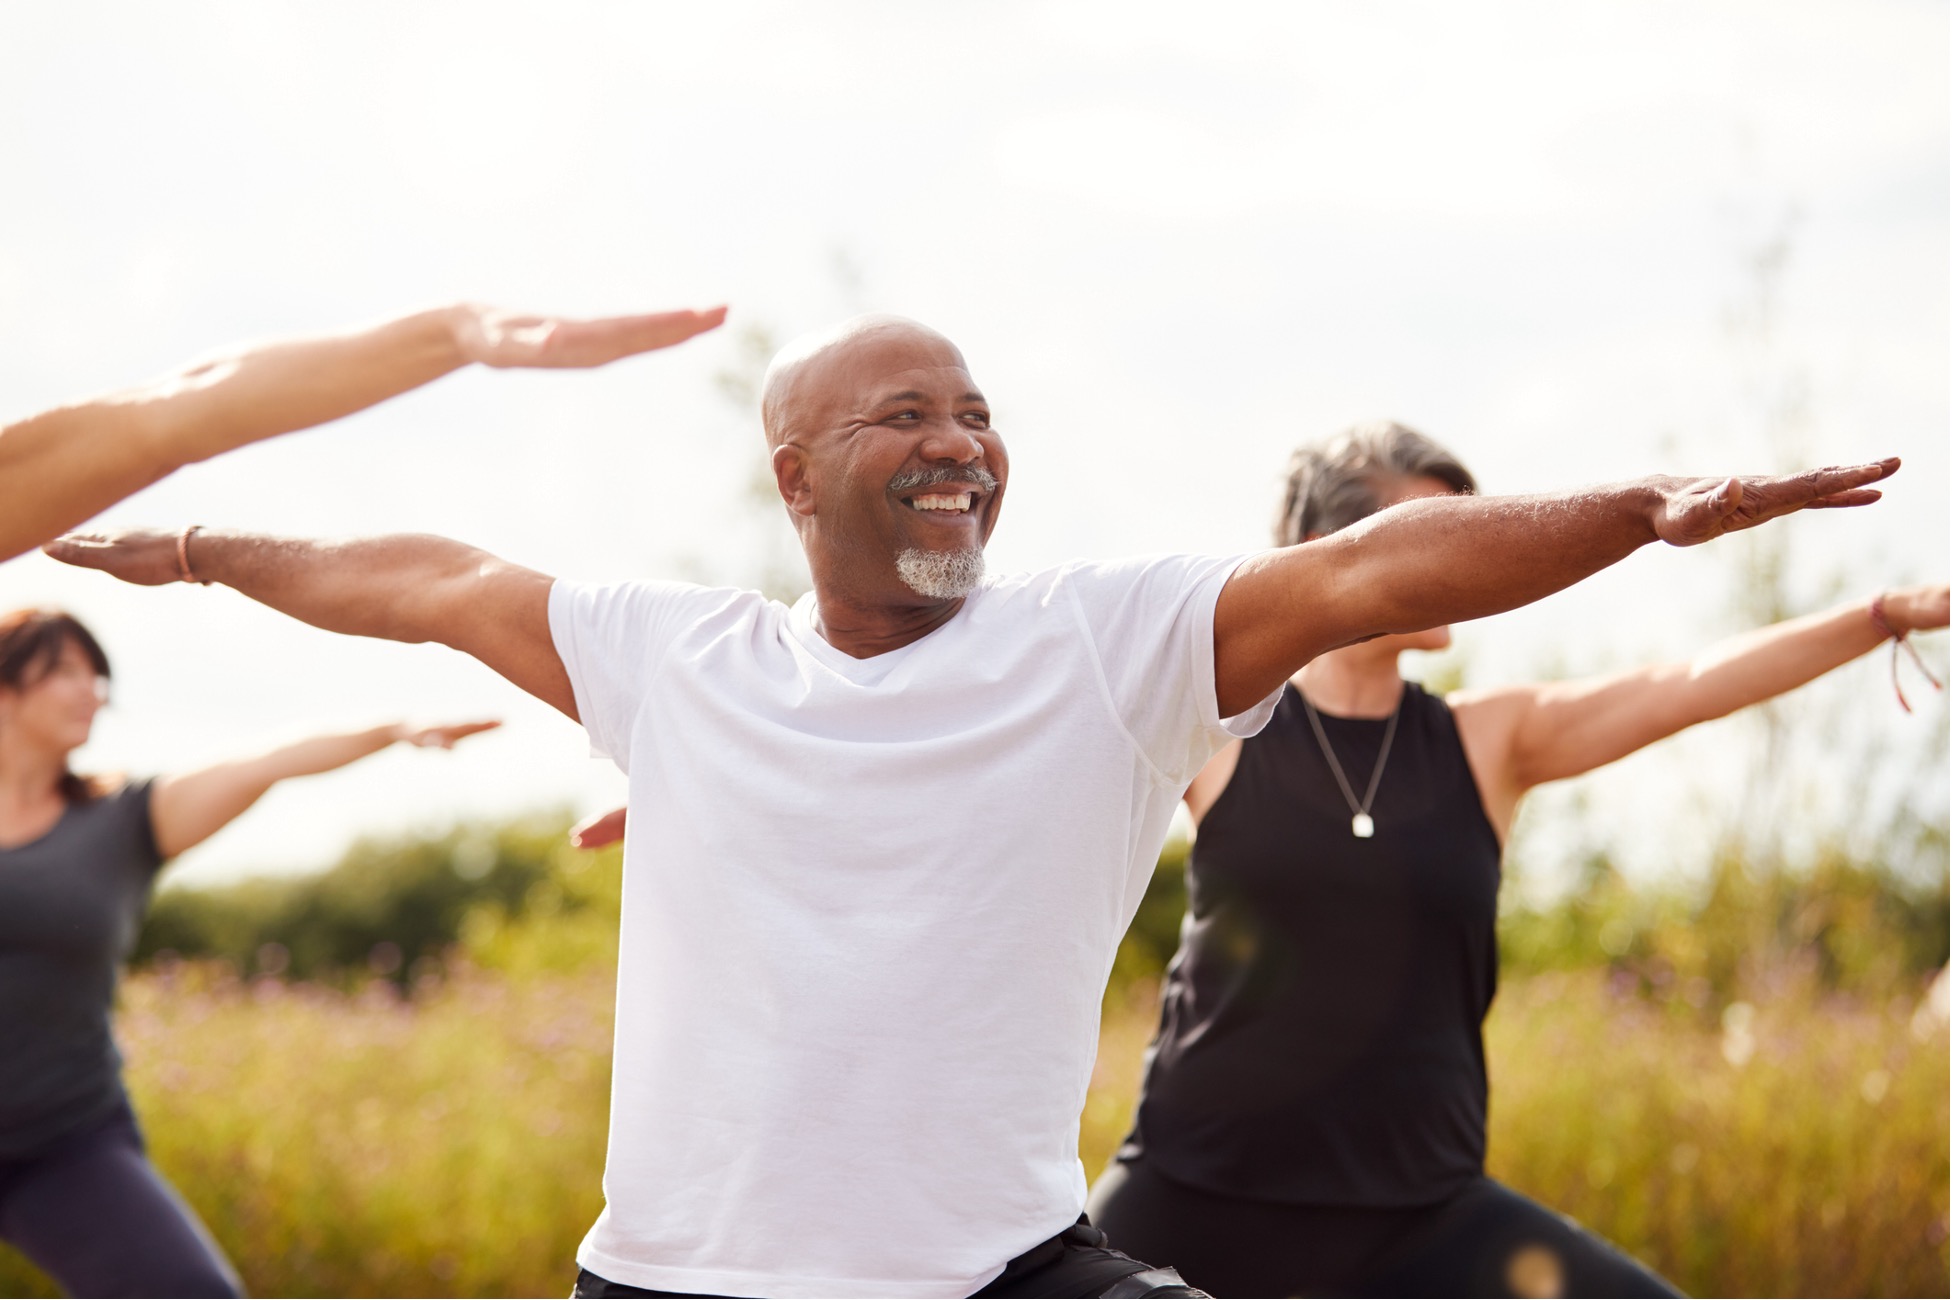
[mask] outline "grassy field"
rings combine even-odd
[[[382,981],[350,994],[266,979],[243,983],[211,966],[140,976],[127,983],[119,1026],[132,1092],[158,1166],[197,1207],[256,1294],[289,1296],[564,1295],[571,1289],[574,1249],[598,1212],[609,1087],[612,971],[596,965],[581,973],[523,979],[467,971],[404,1000]],[[10,1256],[0,1274],[0,1294],[54,1294]]]
[[[568,1292],[575,1246],[597,1212],[606,1116],[612,973],[604,962],[513,975],[463,967],[403,998],[385,982],[350,991],[231,977],[221,966],[180,966],[131,979],[119,1029],[156,1161],[212,1225],[254,1291],[267,1295],[548,1295]],[[1799,979],[1755,995],[1749,1010],[1699,1014],[1655,1005],[1596,971],[1511,980],[1490,1027],[1493,1174],[1615,1238],[1691,1292],[1729,1294],[1936,1295],[1948,1290],[1948,1028],[1911,999],[1831,1001]],[[1109,1002],[1101,1059],[1083,1122],[1082,1155],[1094,1172],[1121,1137],[1155,1008],[1147,981]],[[52,1294],[44,1280],[12,1254],[0,1259],[0,1294]]]
[[[1925,1010],[1922,998],[1851,999],[1818,995],[1809,979],[1790,976],[1715,1015],[1641,998],[1632,981],[1595,970],[1543,973],[1507,982],[1486,1032],[1491,1079],[1490,1174],[1612,1239],[1693,1295],[1936,1296],[1949,1294],[1949,1038],[1947,1021]],[[1136,1058],[1154,1026],[1155,1007],[1140,983],[1104,1013],[1103,1055],[1083,1121],[1082,1152],[1090,1171],[1100,1168],[1122,1139],[1139,1074]]]

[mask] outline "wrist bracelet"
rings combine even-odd
[[[1899,630],[1887,619],[1882,610],[1884,594],[1880,592],[1871,602],[1868,612],[1871,619],[1892,643],[1892,679],[1893,687],[1900,704],[1907,713],[1913,711],[1901,687],[1899,660],[1899,651],[1907,652],[1917,669],[1936,690],[1942,691],[1943,685],[1930,671],[1907,638],[1907,632]]]
[[[188,545],[191,535],[199,530],[199,525],[193,524],[185,527],[178,536],[176,542],[176,552],[180,581],[205,586],[211,585],[210,580],[201,580],[195,577],[189,561]]]

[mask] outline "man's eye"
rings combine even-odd
[[[915,420],[919,418],[919,413],[915,411],[902,411],[890,417],[894,420]]]
[[[983,428],[990,426],[990,417],[988,412],[968,412],[964,418],[972,425]]]

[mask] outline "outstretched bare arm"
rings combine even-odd
[[[682,311],[587,321],[517,314],[471,304],[432,310],[346,333],[241,348],[204,360],[138,388],[54,409],[0,428],[0,561],[18,555],[183,466],[255,441],[328,422],[432,381],[470,362],[497,367],[584,368],[680,342],[721,323],[726,310]]]
[[[1329,536],[1256,557],[1238,568],[1219,596],[1214,629],[1218,705],[1225,717],[1249,708],[1319,653],[1374,636],[1417,630],[1494,614],[1535,601],[1617,562],[1650,541],[1690,546],[1801,509],[1867,505],[1881,495],[1867,486],[1894,473],[1900,462],[1893,459],[1862,466],[1818,470],[1795,476],[1687,480],[1659,478],[1559,495],[1524,497],[1431,497],[1399,504]]]
[[[1949,624],[1949,585],[1939,584],[1894,590],[1725,639],[1686,661],[1656,664],[1584,679],[1508,686],[1456,693],[1448,698],[1493,824],[1505,831],[1521,796],[1535,785],[1592,771],[1684,729],[1788,692],[1888,641],[1893,634],[1944,628]]]
[[[500,725],[495,719],[477,722],[427,727],[398,723],[356,732],[317,736],[253,757],[221,763],[197,771],[161,778],[152,789],[150,808],[152,828],[161,857],[172,858],[208,838],[244,812],[273,785],[285,779],[335,770],[400,742],[419,747],[452,748],[457,741]]]
[[[430,535],[397,535],[336,541],[284,538],[260,534],[201,529],[190,535],[184,553],[198,579],[224,584],[261,603],[327,631],[407,642],[437,642],[468,653],[528,692],[577,719],[573,691],[548,629],[548,595],[553,579],[454,540]],[[179,534],[139,528],[111,533],[78,533],[61,537],[44,548],[54,559],[98,570],[140,586],[180,582]]]

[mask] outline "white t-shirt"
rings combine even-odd
[[[812,597],[790,609],[754,593],[663,582],[553,585],[549,622],[594,749],[627,771],[630,785],[606,1207],[578,1252],[581,1266],[639,1288],[740,1296],[968,1296],[1012,1258],[1074,1222],[1086,1198],[1077,1127],[1096,1052],[1100,1000],[1117,945],[1143,893],[1180,792],[1222,743],[1262,727],[1277,696],[1227,723],[1216,715],[1212,630],[1215,598],[1239,559],[1181,556],[1064,568],[988,580],[947,623],[907,647],[861,661],[832,648],[814,628]]]

